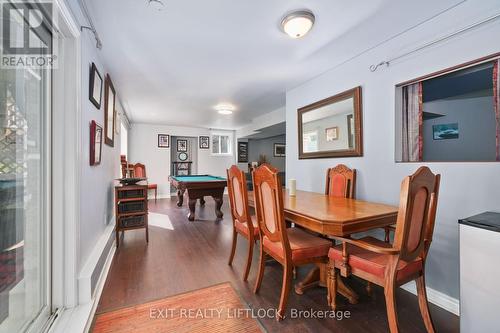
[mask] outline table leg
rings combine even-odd
[[[189,198],[188,204],[190,213],[189,211],[188,220],[190,221],[194,221],[195,217],[195,208],[197,199],[193,199]]]
[[[200,205],[205,205],[206,202],[205,201],[203,196],[199,199]]]
[[[304,279],[295,286],[295,292],[301,296],[306,290],[316,286],[325,287],[327,286],[327,263],[318,263],[307,275]],[[350,304],[357,304],[359,296],[357,295],[355,291],[345,284],[340,274],[336,273],[337,275],[337,291],[343,296],[347,298]]]
[[[177,193],[178,202],[177,200],[177,206],[180,207],[183,205],[183,199],[185,190],[179,190],[178,188]]]
[[[223,204],[223,200],[222,196],[218,197],[214,196],[213,198],[216,204],[215,206],[215,210],[217,218],[221,219],[223,218],[223,214],[221,210],[222,204]]]

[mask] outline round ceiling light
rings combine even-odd
[[[235,108],[232,105],[228,104],[220,104],[216,106],[215,105],[215,109],[219,112],[217,113],[224,115],[228,115],[232,114]]]
[[[314,24],[315,20],[315,16],[311,11],[307,10],[300,10],[288,14],[282,19],[281,24],[283,31],[291,37],[295,39],[300,38],[306,35],[310,31]]]

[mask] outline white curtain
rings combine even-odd
[[[422,139],[421,135],[422,117],[422,86],[421,82],[420,82],[402,87],[401,111],[402,113],[402,162],[416,162],[422,160]]]

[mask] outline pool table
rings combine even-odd
[[[226,178],[208,175],[190,175],[188,176],[169,176],[169,180],[172,186],[176,188],[178,199],[177,206],[183,206],[183,198],[185,191],[187,191],[189,200],[188,204],[190,212],[188,218],[189,221],[193,221],[195,217],[195,206],[198,198],[201,206],[205,204],[204,196],[212,196],[215,202],[215,210],[217,218],[220,219],[224,216],[221,210],[223,199],[224,190],[227,184]]]

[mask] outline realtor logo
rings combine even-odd
[[[54,68],[56,58],[54,54],[53,31],[54,22],[53,5],[51,1],[23,1],[1,0],[2,34],[2,38],[1,67],[14,68],[24,67],[39,68]]]

